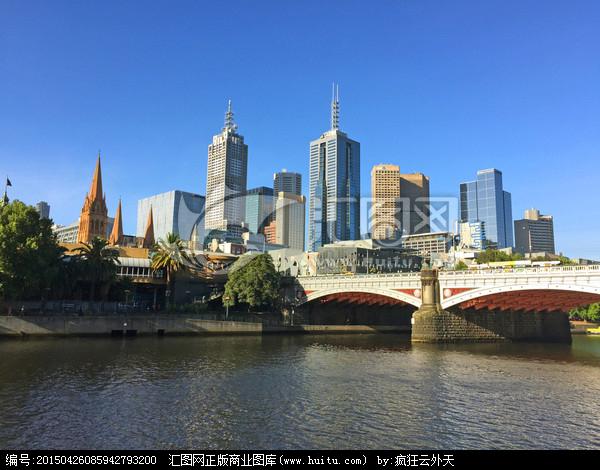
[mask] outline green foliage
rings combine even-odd
[[[118,261],[118,250],[109,247],[106,239],[95,237],[90,244],[84,243],[83,246],[76,249],[77,254],[78,270],[82,277],[90,282],[90,300],[93,301],[96,297],[96,285],[101,285],[102,289],[102,297],[106,297],[111,284],[115,281]]]
[[[41,219],[38,212],[34,208],[16,200],[8,204],[0,206],[0,295],[6,299],[17,299],[40,298],[44,291],[51,287],[61,268],[61,257],[64,250],[58,246],[56,238],[51,229],[51,221],[47,219]]]
[[[237,304],[247,304],[249,308],[264,307],[269,307],[275,305],[279,296],[280,275],[275,269],[270,255],[266,254],[261,254],[252,258],[244,265],[236,269],[230,271],[228,280],[225,286],[225,291],[223,297],[223,304],[226,306],[233,306]]]
[[[172,233],[168,233],[165,239],[159,239],[155,245],[151,257],[151,268],[154,270],[165,270],[166,278],[168,288],[171,292],[171,297],[173,297],[173,285],[176,271],[185,270],[190,265],[190,260],[185,250],[184,244],[178,235]]]
[[[600,322],[600,303],[595,303],[588,306],[580,307],[573,309],[569,312],[569,318],[576,320],[583,320],[593,322]]]
[[[491,262],[516,261],[524,259],[524,256],[520,253],[514,253],[510,255],[500,250],[488,249],[477,255],[477,262],[480,264],[485,264]]]
[[[468,266],[463,262],[465,261],[460,260],[457,264],[456,262],[454,269],[457,270],[467,270],[468,268]]]

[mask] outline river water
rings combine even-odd
[[[260,337],[180,337],[116,339],[86,338],[0,341],[0,448],[86,448],[101,449],[134,448],[254,449],[363,448],[600,448],[600,337],[575,336],[572,345],[538,344],[412,345],[405,335],[360,335],[326,336],[275,335]]]

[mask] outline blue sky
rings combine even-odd
[[[77,219],[91,178],[97,150],[102,149],[104,186],[111,215],[122,196],[126,233],[135,233],[137,199],[175,188],[204,194],[208,143],[222,125],[227,99],[232,99],[238,125],[249,146],[249,186],[271,185],[273,172],[282,168],[303,172],[307,188],[308,142],[328,128],[331,81],[340,83],[341,128],[361,143],[362,193],[368,196],[372,164],[397,163],[403,172],[420,171],[430,176],[432,196],[458,196],[459,182],[474,179],[477,169],[496,167],[503,171],[505,189],[512,192],[515,219],[529,206],[555,216],[557,249],[573,256],[600,258],[598,190],[600,139],[600,1],[471,0],[313,1],[292,2],[244,1],[215,2],[185,1],[38,1],[0,0],[0,175],[8,174],[14,184],[9,195],[29,203],[48,200],[54,221],[65,224]]]

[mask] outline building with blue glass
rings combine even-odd
[[[246,225],[249,231],[254,234],[263,233],[265,226],[269,224],[273,217],[274,209],[274,193],[273,188],[262,186],[247,190],[245,196],[245,219]]]
[[[339,100],[337,94],[332,98],[331,129],[310,143],[309,194],[308,251],[317,251],[320,246],[338,241],[360,239],[360,144],[339,130]]]
[[[513,227],[511,194],[503,189],[502,172],[496,169],[478,170],[476,181],[460,183],[460,222],[483,222],[486,239],[486,246],[490,247],[505,248],[513,246]]]

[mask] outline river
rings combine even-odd
[[[516,343],[451,345],[411,344],[407,336],[387,335],[199,337],[93,338],[0,340],[0,448],[55,449],[191,448],[198,449],[290,449],[387,448],[391,449],[536,448],[600,448],[600,337],[575,336],[572,345]]]

